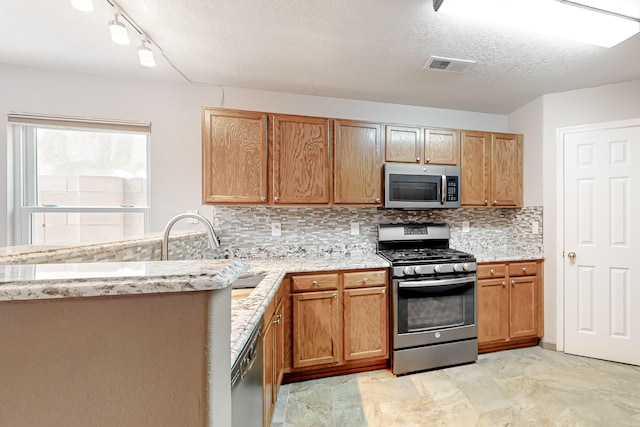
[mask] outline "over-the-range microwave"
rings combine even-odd
[[[460,168],[454,166],[384,163],[384,188],[385,208],[412,209],[457,208],[461,206],[460,181]]]

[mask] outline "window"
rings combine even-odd
[[[149,152],[150,124],[142,124],[9,114],[9,126],[13,141],[14,172],[12,177],[14,182],[13,209],[13,243],[47,245],[81,244],[120,240],[139,236],[148,231],[149,217]]]

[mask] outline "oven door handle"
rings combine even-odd
[[[407,281],[398,283],[398,288],[412,288],[431,287],[446,286],[448,285],[463,284],[476,281],[473,277],[464,277],[466,278],[461,278],[441,280],[435,280],[415,281],[411,282]]]
[[[441,204],[445,204],[446,201],[447,191],[446,175],[442,175],[441,188]]]

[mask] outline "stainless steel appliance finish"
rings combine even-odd
[[[385,163],[384,172],[385,208],[412,209],[457,208],[461,206],[460,182],[460,168],[453,166],[405,164],[393,163]]]
[[[378,254],[391,261],[391,304],[392,370],[395,375],[475,361],[477,357],[477,263],[472,255],[449,248],[449,229],[447,224],[414,224],[410,225],[379,225]]]
[[[254,427],[263,425],[263,352],[262,345],[263,339],[262,335],[263,323],[261,320],[252,333],[251,337],[232,368],[231,375],[232,427]]]

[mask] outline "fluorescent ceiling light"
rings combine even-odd
[[[93,11],[94,7],[93,6],[92,0],[71,0],[71,3],[73,7],[81,11],[88,12],[89,12]]]
[[[140,62],[142,66],[147,67],[155,67],[156,63],[154,58],[153,53],[147,45],[144,39],[141,46],[137,49]]]
[[[113,15],[115,20],[109,21],[109,27],[111,35],[112,41],[117,44],[126,45],[130,44],[130,42],[127,31],[125,25],[118,20],[118,14]]]
[[[503,25],[530,30],[609,48],[616,45],[640,32],[640,20],[633,18],[563,0],[434,0],[434,9],[439,12],[472,18]]]

